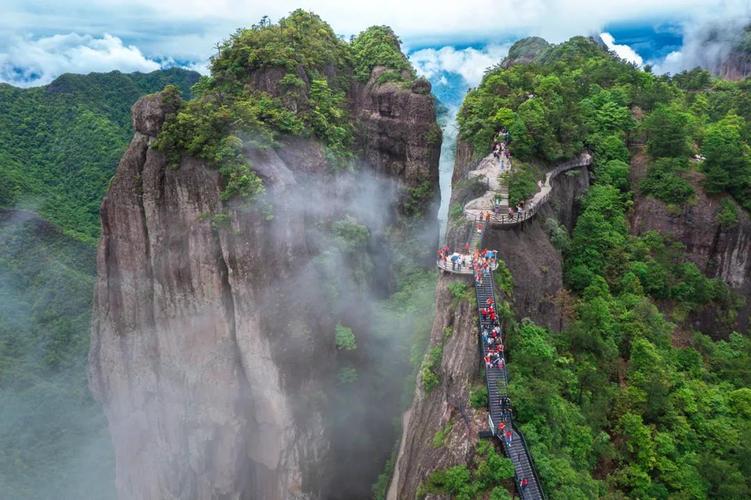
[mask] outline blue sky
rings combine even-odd
[[[215,44],[239,27],[250,25],[266,14],[274,20],[299,7],[315,11],[331,24],[336,32],[348,37],[373,24],[388,24],[396,30],[420,70],[439,80],[453,75],[467,85],[476,85],[485,67],[501,59],[512,41],[526,35],[539,35],[555,43],[574,35],[609,33],[612,47],[622,56],[643,63],[656,63],[659,69],[674,72],[689,66],[695,57],[682,53],[687,33],[706,23],[748,17],[750,0],[461,0],[380,0],[376,2],[354,2],[350,0],[159,0],[3,0],[3,14],[0,18],[0,81],[27,86],[47,83],[63,72],[86,73],[92,71],[148,71],[170,65],[179,65],[205,71],[207,58],[215,51]]]

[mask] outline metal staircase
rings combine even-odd
[[[508,382],[508,374],[505,362],[506,353],[502,351],[503,369],[498,364],[491,367],[485,367],[485,375],[488,394],[489,416],[491,431],[501,442],[507,457],[514,463],[516,485],[523,500],[537,500],[545,498],[536,468],[523,435],[513,421],[512,410],[507,388]],[[493,298],[493,303],[497,308],[492,272],[487,271],[483,273],[481,281],[475,281],[475,288],[478,312],[478,332],[483,360],[489,352],[488,346],[482,337],[482,330],[490,331],[496,325],[501,326],[497,320],[495,324],[488,317],[483,319],[480,309],[486,306],[488,298]],[[482,231],[477,231],[477,224],[475,223],[470,244],[475,249],[481,242],[486,225],[482,224]],[[505,345],[505,336],[502,329],[500,338]],[[505,435],[507,430],[511,433],[510,441]],[[501,422],[505,426],[502,431],[498,427]]]

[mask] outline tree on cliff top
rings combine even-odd
[[[276,147],[280,135],[315,137],[323,143],[329,164],[335,168],[350,168],[353,155],[353,126],[347,100],[354,72],[356,76],[369,75],[374,65],[383,65],[394,71],[413,71],[407,59],[400,51],[399,40],[389,27],[379,26],[368,29],[349,44],[337,37],[332,28],[316,14],[299,9],[273,25],[267,18],[247,29],[240,29],[219,46],[219,52],[211,60],[212,77],[203,78],[196,89],[196,98],[184,105],[175,115],[167,118],[156,145],[165,152],[173,165],[178,165],[183,153],[202,159],[220,170],[225,181],[224,199],[240,196],[250,200],[263,191],[263,186],[243,153],[246,149]]]
[[[228,85],[236,90],[243,90],[236,85],[248,81],[255,70],[267,68],[282,68],[291,73],[296,74],[300,68],[311,76],[311,72],[326,72],[332,69],[340,70],[351,65],[351,57],[346,43],[337,37],[332,28],[316,14],[298,9],[274,25],[264,21],[247,29],[239,29],[228,39],[219,45],[219,53],[211,59],[211,71],[216,87],[226,90]]]
[[[367,81],[371,74],[372,69],[377,66],[384,66],[397,71],[407,71],[414,75],[412,67],[408,60],[401,50],[400,46],[401,42],[391,28],[387,26],[372,26],[355,37],[351,43],[355,64],[354,74],[360,81]]]

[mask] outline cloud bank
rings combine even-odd
[[[30,86],[47,84],[62,73],[69,72],[76,73],[105,72],[116,70],[127,72],[147,72],[156,70],[163,66],[159,62],[146,58],[138,48],[132,45],[125,45],[120,38],[106,34],[100,37],[70,33],[54,35],[37,39],[25,38],[16,40],[8,49],[0,50],[0,80],[18,86]]]
[[[622,59],[628,62],[641,66],[643,65],[643,59],[633,48],[627,45],[620,44],[616,44],[613,35],[607,32],[600,33],[600,37],[607,47],[610,50],[614,52]]]
[[[507,53],[510,45],[488,45],[480,49],[473,48],[457,49],[451,46],[445,46],[439,49],[430,48],[418,50],[410,54],[409,58],[419,74],[431,80],[436,77],[446,79],[444,73],[458,73],[470,87],[479,84],[487,68],[500,62]]]
[[[715,59],[724,53],[728,44],[723,41],[704,50],[703,39],[697,32],[712,19],[735,20],[748,18],[749,0],[614,0],[467,0],[460,2],[445,0],[384,0],[374,3],[337,0],[164,0],[157,2],[146,0],[68,0],[64,2],[53,0],[4,0],[0,26],[0,79],[16,84],[35,85],[47,82],[62,72],[153,70],[168,61],[180,61],[206,71],[205,62],[215,51],[215,44],[240,27],[252,25],[265,15],[276,21],[296,8],[313,10],[329,22],[337,33],[347,38],[373,24],[385,24],[394,28],[426,72],[441,68],[460,73],[465,80],[475,85],[487,64],[495,62],[507,41],[529,35],[541,36],[552,42],[560,42],[574,35],[605,32],[604,42],[623,58],[637,64],[651,63],[659,71],[679,71],[697,64],[709,64],[702,55]],[[645,62],[634,48],[617,42],[604,27],[613,23],[647,23],[668,19],[682,25],[687,37],[686,47],[662,60]],[[445,46],[476,47],[471,49],[441,49]]]

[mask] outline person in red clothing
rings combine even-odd
[[[480,312],[483,320],[486,320],[488,315],[488,310],[485,308],[481,308]]]
[[[527,478],[523,478],[521,481],[521,487],[522,489],[526,489],[528,485],[528,480]]]
[[[502,432],[503,432],[505,428],[505,424],[502,420],[498,425],[498,429]]]
[[[496,314],[494,310],[491,305],[490,311],[489,309],[489,314],[491,322],[495,322],[496,318]]]
[[[513,433],[509,430],[507,430],[504,435],[508,443],[511,444],[512,442],[513,437]]]
[[[488,297],[486,301],[486,303],[488,306],[492,306],[493,302],[493,298],[492,297]]]
[[[484,357],[484,359],[486,366],[487,367],[491,367],[492,365],[491,359],[489,354]]]

